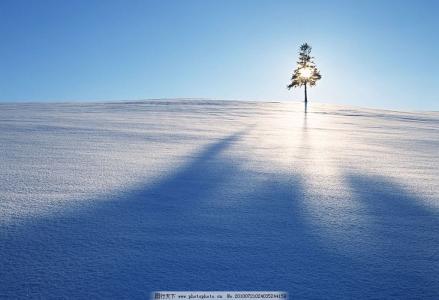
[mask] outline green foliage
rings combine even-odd
[[[291,78],[291,83],[286,87],[289,89],[296,87],[304,86],[305,85],[312,86],[316,85],[316,82],[322,78],[322,77],[313,60],[315,58],[311,56],[311,46],[305,43],[300,46],[299,59],[297,63],[297,67],[294,72]],[[303,76],[305,72],[307,76]]]

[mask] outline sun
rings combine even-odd
[[[307,79],[311,77],[312,73],[312,72],[311,68],[307,67],[303,67],[305,68],[301,68],[299,72],[300,72],[300,76],[305,79]]]

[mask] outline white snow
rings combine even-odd
[[[439,112],[398,112],[311,103],[305,117],[302,103],[274,103],[227,101],[152,100],[142,102],[47,104],[0,104],[0,298],[147,298],[153,290],[286,290],[294,298],[439,298]]]

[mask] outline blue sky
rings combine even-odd
[[[399,109],[439,110],[439,1],[275,1],[243,1],[237,0],[205,1],[53,0],[0,0],[0,102],[29,101],[91,101],[181,97],[196,97],[222,99],[277,100],[303,100],[303,89],[288,91],[286,87],[297,58],[298,45],[306,41],[313,46],[313,53],[323,76],[318,85],[309,91],[310,101]]]

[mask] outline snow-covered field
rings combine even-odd
[[[148,299],[152,290],[287,290],[292,298],[422,298],[439,299],[439,112],[409,113],[316,104],[311,104],[307,116],[303,114],[303,103],[275,103],[220,101],[161,100],[140,102],[77,104],[0,104],[0,298],[76,298],[80,299],[125,298]]]

